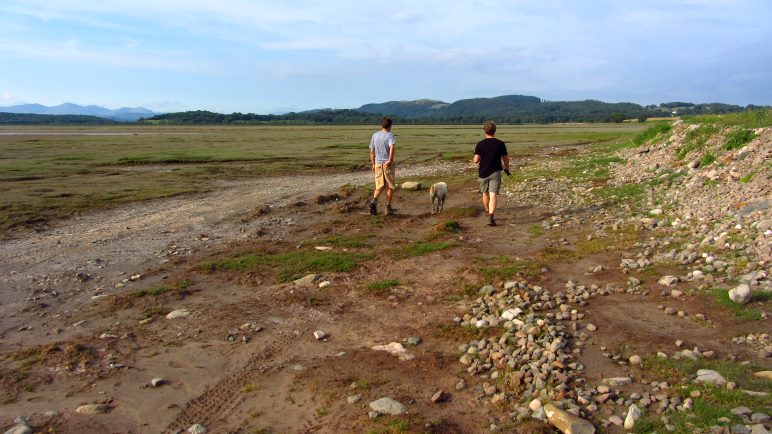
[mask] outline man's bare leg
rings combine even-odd
[[[489,196],[490,196],[488,206],[488,215],[489,221],[488,226],[496,226],[494,215],[497,204],[497,193],[491,192],[490,191]]]

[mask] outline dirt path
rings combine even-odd
[[[292,203],[306,201],[318,195],[333,193],[346,184],[358,185],[370,182],[370,174],[365,172],[316,176],[295,176],[273,177],[222,185],[212,193],[149,201],[91,214],[61,222],[51,229],[38,233],[22,233],[16,239],[0,242],[0,315],[6,316],[22,302],[38,293],[62,292],[83,286],[84,280],[108,290],[132,275],[166,262],[169,257],[206,249],[215,244],[253,237],[255,232],[266,226],[288,226],[298,222],[291,216],[280,222],[276,217],[252,218],[260,208],[280,208]],[[400,170],[400,177],[423,175],[461,169],[461,165],[439,164],[432,166],[411,167]]]

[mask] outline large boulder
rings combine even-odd
[[[749,285],[745,284],[741,284],[729,291],[729,298],[733,301],[739,304],[743,305],[747,304],[752,300],[753,294],[751,289]]]
[[[543,407],[550,423],[565,434],[595,434],[595,427],[588,421],[556,407],[550,403]]]
[[[400,186],[401,189],[411,191],[417,191],[422,189],[422,184],[419,182],[409,181],[405,181],[407,182],[403,182]]]
[[[405,406],[397,401],[387,397],[384,397],[370,403],[369,405],[372,410],[382,414],[395,415],[401,415],[406,414],[407,410]]]
[[[704,369],[697,370],[697,376],[694,382],[709,384],[722,385],[726,383],[726,379],[719,373],[717,371]]]

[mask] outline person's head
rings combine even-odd
[[[496,129],[496,124],[492,121],[486,121],[483,128],[486,134],[491,136],[495,135]]]
[[[390,129],[392,125],[392,120],[388,117],[383,117],[381,123],[381,127],[384,129]]]

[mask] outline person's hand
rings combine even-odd
[[[391,167],[392,163],[391,161],[387,161],[384,166],[386,167],[384,168],[388,168],[387,169]]]

